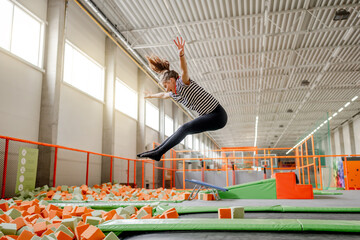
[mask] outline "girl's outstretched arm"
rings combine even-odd
[[[190,83],[190,81],[188,73],[187,65],[185,57],[184,46],[185,48],[185,41],[181,38],[183,37],[177,37],[176,41],[175,39],[174,42],[177,47],[178,47],[180,60],[180,66],[182,70],[182,80],[184,84],[189,85]]]
[[[146,91],[144,92],[145,96],[144,98],[159,98],[166,99],[170,98],[170,94],[169,92],[165,92],[155,93],[153,94],[149,92]]]

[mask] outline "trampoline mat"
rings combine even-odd
[[[152,232],[124,232],[119,235],[119,239],[130,239],[134,240],[139,239],[148,239],[153,240],[162,239],[166,240],[170,239],[181,240],[194,239],[198,240],[205,239],[223,240],[238,239],[247,239],[252,240],[256,239],[267,240],[286,240],[290,239],[295,240],[311,239],[316,240],[320,239],[323,240],[342,240],[355,239],[360,238],[360,234],[356,233],[332,232],[265,232],[243,231],[174,231]],[[290,213],[268,212],[245,212],[245,218],[254,219],[313,219],[336,220],[360,220],[360,213]],[[192,214],[183,214],[179,216],[180,219],[189,218],[211,218],[213,219],[218,217],[217,213],[194,213]]]
[[[167,231],[163,232],[123,232],[120,236],[119,234],[119,239],[126,239],[137,240],[143,239],[156,240],[201,240],[205,239],[222,240],[231,240],[235,239],[248,240],[255,240],[259,239],[264,240],[301,240],[305,239],[318,240],[339,240],[340,237],[343,240],[358,239],[360,236],[359,234],[349,233],[328,233],[320,232],[322,233],[306,232],[262,232],[228,231]]]
[[[245,212],[245,218],[254,219],[308,219],[331,220],[355,220],[360,221],[360,213],[302,213],[294,212],[296,213],[286,212],[282,213],[278,212]],[[180,218],[218,218],[218,213],[196,213],[192,214],[183,214],[178,217]]]

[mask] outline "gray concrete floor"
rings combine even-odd
[[[204,239],[225,240],[230,239],[244,239],[281,240],[290,239],[294,240],[307,239],[316,239],[337,240],[341,237],[341,240],[354,239],[360,239],[360,234],[332,233],[299,232],[295,233],[291,232],[257,232],[235,231],[168,231],[166,232],[125,232],[119,236],[122,239],[180,239],[178,240],[195,239],[197,240]],[[360,207],[360,191],[335,191],[343,193],[343,195],[315,195],[315,199],[309,200],[251,199],[227,199],[216,201],[202,201],[200,200],[186,201],[176,204],[168,204],[174,206],[178,205],[185,206],[217,206],[221,207],[238,206],[272,206],[276,205],[291,206],[320,207]],[[245,214],[245,218],[249,218],[275,219],[279,218],[284,219],[310,219],[353,220],[360,220],[360,213],[301,213],[249,212]],[[192,214],[180,215],[180,218],[217,218],[217,213],[198,213]]]

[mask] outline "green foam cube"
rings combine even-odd
[[[87,217],[86,218],[86,223],[92,225],[96,226],[97,225],[101,224],[104,220],[103,219],[98,217],[93,217],[89,216]]]
[[[56,229],[55,233],[59,232],[60,231],[61,231],[67,234],[73,238],[74,236],[74,235],[67,227],[62,224]]]
[[[1,225],[0,223],[1,229],[1,231],[4,233],[2,234],[9,235],[15,235],[17,230],[17,225],[14,223],[2,223]]]
[[[118,214],[125,219],[130,219],[130,215],[126,213],[127,214]]]
[[[231,209],[231,218],[234,219],[240,218],[244,218],[244,207],[236,206],[234,207],[230,207]]]
[[[62,196],[59,194],[54,194],[52,198],[52,200],[61,200]]]
[[[91,211],[91,215],[94,217],[102,217],[102,211],[100,210],[96,210],[92,212]]]
[[[21,212],[16,209],[10,209],[10,210],[5,213],[5,214],[9,216],[13,219],[15,220],[17,218],[22,216]]]
[[[63,192],[68,191],[68,186],[64,185],[61,186],[61,191]]]
[[[144,209],[140,209],[142,210],[139,210],[137,214],[137,218],[140,219],[144,216],[148,215],[147,211]]]
[[[30,231],[30,232],[34,233],[34,232],[33,228],[31,228],[27,226],[23,226],[23,227],[18,230],[17,229],[16,235],[20,235],[24,230]]]
[[[29,240],[41,240],[41,238],[40,237],[35,235],[36,236],[34,236]]]
[[[135,213],[135,209],[134,206],[128,206],[123,209],[127,212],[128,212],[129,215],[131,215]]]
[[[74,232],[75,230],[75,229],[78,223],[79,222],[77,218],[70,218],[62,220],[61,224],[62,224],[67,227],[70,227]]]
[[[118,240],[119,238],[112,232],[110,232],[105,238],[104,240]]]
[[[44,200],[43,200],[42,199],[39,203],[39,205],[43,205],[46,206],[50,204],[46,201]]]

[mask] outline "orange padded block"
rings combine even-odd
[[[231,219],[231,209],[229,208],[218,208],[218,218],[221,219],[228,218],[226,219]]]
[[[297,199],[313,199],[314,197],[313,193],[313,189],[312,185],[297,185],[296,184],[295,189],[297,195]]]
[[[275,174],[276,184],[276,189],[277,199],[313,199],[313,192],[312,185],[298,185],[296,184],[296,180],[295,173],[293,172],[288,172],[284,173],[277,173]]]
[[[31,240],[32,237],[36,235],[31,232],[27,230],[25,230],[23,231],[22,232],[17,239],[20,240]]]

